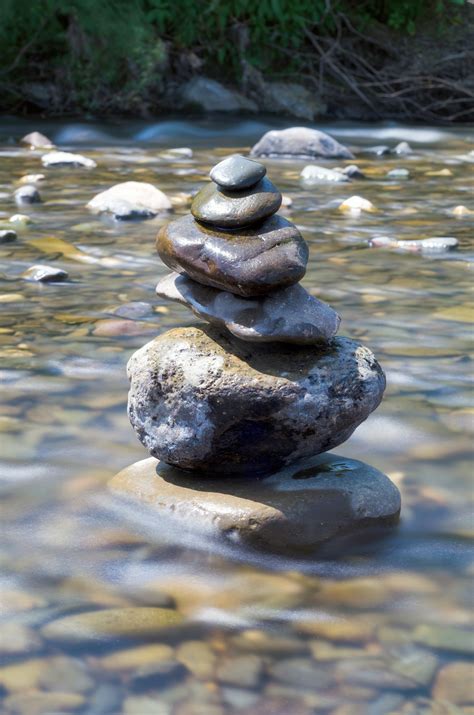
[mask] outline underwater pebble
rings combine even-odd
[[[179,613],[171,609],[139,607],[130,607],[128,608],[114,608],[76,614],[53,621],[44,626],[41,632],[44,637],[55,642],[75,643],[122,638],[153,638],[169,629],[181,624],[183,620]]]
[[[217,679],[221,682],[238,686],[253,688],[257,687],[263,675],[263,659],[256,655],[250,654],[246,655],[232,657],[221,660],[217,668]]]
[[[437,700],[443,700],[457,705],[470,704],[474,704],[474,666],[472,662],[457,661],[448,664],[441,668],[437,675],[433,689],[433,697]]]
[[[410,173],[407,169],[403,168],[394,168],[387,172],[386,177],[392,179],[408,179],[410,175]]]
[[[438,649],[469,654],[474,654],[474,632],[459,627],[439,624],[423,624],[416,627],[413,636],[414,641],[423,645]]]
[[[18,179],[17,183],[22,185],[27,184],[34,184],[43,182],[47,177],[43,174],[26,174]]]
[[[62,713],[76,710],[83,707],[85,700],[82,695],[64,692],[47,692],[30,692],[20,693],[7,697],[3,703],[8,712],[17,715],[62,715]]]
[[[137,669],[141,667],[155,664],[163,660],[170,660],[173,656],[174,652],[171,646],[164,644],[151,644],[120,650],[102,657],[99,661],[101,667],[108,671],[117,671]]]
[[[196,678],[203,679],[212,679],[214,675],[217,661],[217,657],[211,648],[207,643],[200,641],[188,641],[179,645],[176,652],[176,658],[190,670]]]

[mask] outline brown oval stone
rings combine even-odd
[[[227,231],[204,226],[188,215],[168,224],[161,229],[157,238],[157,247],[160,257],[167,266],[179,273],[185,273],[200,283],[232,292],[243,297],[261,295],[297,283],[305,274],[308,257],[308,247],[297,228],[290,222],[278,215],[273,216],[257,226],[233,231]]]

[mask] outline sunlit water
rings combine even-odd
[[[472,528],[471,382],[473,215],[456,218],[451,210],[462,203],[473,210],[473,133],[467,130],[392,126],[323,126],[352,149],[368,179],[304,190],[297,179],[306,162],[267,161],[268,175],[293,203],[284,213],[299,226],[310,246],[310,261],[303,285],[342,314],[341,332],[370,345],[386,372],[388,386],[382,406],[336,453],[363,460],[388,474],[400,488],[403,501],[401,526],[384,541],[343,544],[337,553],[320,552],[306,559],[268,557],[186,533],[138,508],[114,501],[105,486],[118,469],[147,456],[127,421],[125,363],[135,348],[168,328],[198,322],[185,308],[155,299],[154,286],[167,271],[155,253],[154,236],[169,217],[133,223],[95,217],[84,206],[95,193],[121,180],[150,181],[171,196],[197,191],[214,162],[237,147],[244,152],[270,125],[259,121],[96,125],[65,123],[28,124],[5,120],[0,127],[0,222],[19,211],[11,198],[16,179],[27,173],[46,173],[41,204],[21,211],[33,219],[15,243],[0,246],[1,483],[3,488],[0,615],[11,630],[0,650],[0,681],[6,713],[81,712],[90,715],[213,715],[237,713],[261,715],[432,713],[468,712],[466,697],[443,685],[443,671],[449,663],[467,662],[470,591],[469,539]],[[66,614],[109,607],[162,605],[174,601],[186,620],[176,632],[151,641],[170,643],[179,662],[189,640],[205,642],[210,666],[139,675],[133,663],[117,671],[107,667],[107,655],[138,643],[120,640],[72,647],[51,642],[39,633],[44,624]],[[41,129],[63,148],[80,151],[98,161],[96,170],[42,169],[39,152],[29,152],[8,140],[34,129]],[[432,255],[371,248],[367,242],[376,235],[405,239],[452,236],[459,240],[458,251]],[[152,302],[155,313],[136,322],[134,335],[123,335],[113,310],[130,301]],[[52,286],[25,282],[19,274],[37,262],[67,269],[70,281]],[[2,675],[9,664],[44,658],[53,682],[19,672],[14,685]],[[73,655],[86,670],[88,685],[54,675],[58,656]],[[352,218],[337,211],[337,203],[355,193],[372,201],[378,211]],[[364,152],[370,145],[395,143],[410,140],[415,154],[405,157],[376,157]],[[18,692],[35,696],[53,690],[76,694],[76,702],[51,705],[18,700]],[[403,182],[385,178],[388,169],[408,167],[411,177]],[[165,149],[183,146],[193,148],[193,158],[171,158]],[[185,198],[176,215],[190,210]],[[447,168],[452,175],[428,175]]]

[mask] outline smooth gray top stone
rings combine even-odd
[[[306,551],[338,535],[357,534],[367,528],[389,526],[397,522],[400,509],[400,495],[396,486],[381,472],[363,462],[327,453],[298,463],[263,479],[232,478],[216,479],[212,469],[200,476],[189,475],[153,458],[145,459],[126,468],[110,481],[109,487],[115,494],[146,506],[155,513],[157,519],[187,533],[198,533],[221,537],[261,549],[279,552]]]
[[[236,191],[222,190],[213,182],[203,187],[194,198],[191,207],[191,212],[196,219],[207,224],[223,228],[239,228],[259,222],[277,212],[281,205],[282,197],[279,191],[268,178],[265,177],[251,188]]]
[[[224,325],[232,334],[241,339],[252,342],[267,342],[278,341],[296,344],[314,344],[326,341],[334,337],[340,324],[340,317],[331,307],[312,296],[299,284],[275,291],[268,295],[257,299],[239,297],[227,291],[223,291],[199,284],[187,276],[172,273],[158,283],[156,291],[159,296],[176,301],[190,308],[197,316],[217,325]]]
[[[150,342],[132,355],[127,367],[130,384],[128,408],[130,420],[140,440],[154,456],[172,465],[191,470],[220,470],[222,475],[245,474],[252,476],[271,472],[295,461],[333,448],[347,439],[355,429],[380,403],[385,386],[385,376],[369,349],[348,338],[336,337],[328,343],[310,346],[275,345],[244,342],[209,325],[170,330]]]
[[[247,158],[239,154],[235,154],[226,158],[214,166],[210,173],[210,178],[221,187],[230,191],[244,189],[253,186],[261,180],[266,175],[266,167],[260,163]]]
[[[316,157],[353,159],[353,155],[348,148],[340,144],[331,137],[323,132],[313,129],[302,127],[292,127],[284,130],[272,130],[268,132],[255,144],[250,153],[254,156],[315,158]]]

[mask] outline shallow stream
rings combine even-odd
[[[463,684],[474,641],[470,625],[472,563],[469,559],[473,495],[471,362],[474,213],[460,217],[451,212],[458,204],[473,209],[473,130],[389,125],[337,125],[321,127],[352,148],[366,179],[305,189],[298,183],[303,161],[266,161],[269,176],[292,203],[283,212],[300,228],[310,246],[310,261],[303,285],[342,315],[341,333],[362,341],[372,349],[388,375],[384,403],[337,453],[364,461],[388,474],[402,491],[402,517],[398,529],[382,540],[344,543],[337,553],[322,551],[307,559],[273,558],[186,534],[140,510],[114,501],[105,486],[116,471],[147,456],[127,421],[125,364],[133,351],[166,328],[198,323],[184,307],[156,300],[154,286],[168,272],[155,253],[154,236],[169,216],[142,222],[118,222],[92,215],[84,206],[97,192],[125,179],[151,182],[175,199],[177,215],[189,211],[188,197],[202,185],[212,164],[233,150],[246,151],[271,124],[253,121],[81,124],[70,122],[29,123],[4,120],[0,125],[0,223],[18,211],[11,194],[22,174],[45,173],[39,188],[44,202],[20,211],[33,219],[14,243],[0,245],[0,483],[2,488],[0,603],[0,712],[25,715],[75,712],[90,715],[300,715],[311,713],[354,715],[474,713],[473,693]],[[71,642],[49,637],[45,625],[65,616],[94,610],[175,605],[184,622],[162,636],[152,630],[101,640]],[[63,149],[81,152],[97,161],[97,169],[42,169],[39,152],[24,150],[11,141],[34,129],[42,131]],[[379,235],[402,239],[454,236],[460,242],[456,251],[430,254],[370,247],[369,240]],[[20,273],[37,262],[65,269],[70,280],[52,285],[25,282]],[[355,194],[371,200],[377,211],[350,217],[337,209],[338,202]],[[366,150],[377,143],[393,146],[406,139],[415,151],[410,156],[376,156]],[[121,305],[138,301],[152,304],[152,312],[135,320],[114,314]],[[408,168],[408,180],[388,179],[385,174],[392,168]],[[167,152],[183,146],[193,149],[193,157]],[[150,650],[143,643],[167,646]]]

